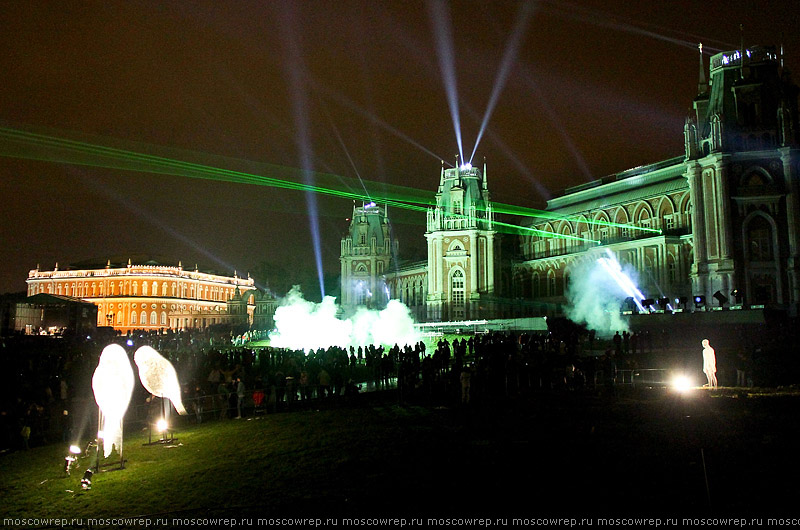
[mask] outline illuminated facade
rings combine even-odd
[[[428,210],[426,238],[428,243],[427,262],[402,264],[385,251],[380,258],[385,274],[364,264],[359,271],[363,278],[370,277],[372,293],[385,283],[391,297],[405,302],[418,321],[451,321],[508,316],[562,315],[571,274],[584,262],[611,251],[620,262],[637,269],[638,286],[648,299],[690,300],[700,295],[708,306],[738,305],[786,308],[796,312],[800,304],[800,153],[798,146],[798,88],[790,79],[773,47],[756,47],[746,50],[720,53],[711,57],[708,82],[701,55],[698,94],[684,128],[685,152],[673,158],[627,170],[570,189],[547,203],[548,216],[523,220],[524,225],[542,232],[521,236],[515,259],[501,262],[485,171],[467,166],[442,170],[435,206]],[[352,231],[342,240],[343,278],[359,233]],[[510,276],[500,293],[501,265]],[[356,274],[349,268],[348,279]]]
[[[447,320],[451,321],[470,320],[495,316],[494,301],[497,265],[496,261],[499,257],[498,239],[493,228],[494,214],[490,201],[485,164],[483,171],[468,164],[454,168],[446,169],[442,167],[439,186],[436,195],[436,205],[428,209],[426,238],[428,243],[427,306],[427,320],[432,321]]]
[[[513,265],[514,294],[522,299],[563,303],[571,272],[581,260],[594,259],[610,248],[619,261],[634,266],[639,274],[639,288],[652,299],[703,296],[709,304],[738,303],[748,305],[796,308],[800,302],[798,267],[800,204],[798,182],[798,130],[797,87],[791,82],[773,47],[757,47],[747,50],[721,53],[711,57],[710,78],[707,84],[701,56],[699,92],[694,101],[694,115],[687,118],[684,130],[685,154],[669,160],[625,171],[566,191],[564,195],[548,201],[547,210],[564,218],[557,220],[533,220],[531,227],[555,234],[572,235],[599,241],[594,244],[550,237],[526,236],[521,239],[522,260]],[[660,229],[657,235],[642,228]]]
[[[271,320],[270,308],[274,315],[275,302],[273,298],[256,290],[253,279],[218,275],[195,270],[186,270],[181,266],[162,265],[151,261],[133,265],[129,259],[125,266],[108,260],[105,267],[88,264],[80,264],[61,271],[57,266],[51,271],[36,269],[30,271],[28,279],[28,296],[43,293],[78,298],[94,304],[98,307],[97,326],[110,326],[119,331],[204,328],[216,324],[252,324],[257,312],[259,325]]]
[[[342,238],[340,258],[341,270],[341,295],[340,304],[346,312],[350,312],[358,306],[375,307],[385,306],[389,299],[389,293],[383,278],[389,267],[392,257],[397,251],[397,240],[392,238],[390,226],[385,207],[377,205],[373,202],[359,207],[354,206],[348,233]]]
[[[349,230],[341,242],[342,288],[342,304],[346,311],[360,305],[382,307],[390,298],[400,300],[410,308],[413,317],[419,321],[455,321],[494,317],[496,312],[496,291],[499,251],[498,240],[493,227],[494,219],[485,172],[466,164],[459,167],[446,169],[442,167],[435,205],[427,210],[427,262],[401,263],[397,260],[397,243],[391,239],[390,225],[385,211],[374,203],[354,210]]]

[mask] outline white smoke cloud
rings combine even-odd
[[[369,310],[364,307],[359,308],[352,317],[344,320],[337,318],[338,307],[334,297],[326,296],[321,303],[315,303],[304,299],[299,287],[295,286],[287,295],[275,312],[275,330],[269,333],[271,346],[307,351],[311,349],[326,348],[331,346],[348,347],[366,346],[371,344],[392,346],[396,343],[401,347],[407,344],[413,345],[420,340],[409,311],[404,304],[396,300],[391,300],[383,310]]]
[[[593,259],[588,259],[580,263],[571,273],[569,286],[566,293],[566,297],[568,302],[566,310],[567,317],[574,322],[581,324],[585,324],[587,328],[596,330],[597,334],[601,336],[613,335],[615,331],[629,330],[628,324],[621,316],[620,310],[625,299],[630,296],[598,261]],[[635,268],[623,265],[622,272],[635,284],[637,280]]]

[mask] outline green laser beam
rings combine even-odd
[[[107,146],[5,127],[0,127],[0,137],[10,140],[17,148],[12,150],[6,144],[0,144],[0,154],[6,156],[127,170],[266,186],[302,191],[307,191],[356,200],[371,200],[379,195],[365,187],[365,193],[339,190],[332,187],[334,179],[339,184],[346,183],[344,177],[312,171],[316,181],[321,180],[329,184],[321,186],[227,169]],[[379,201],[390,206],[417,211],[426,211],[428,207],[417,207],[418,204],[431,205],[430,193],[407,187],[378,183],[370,183],[383,188]],[[565,234],[560,234],[494,220],[494,224],[503,228],[503,232],[519,234],[531,233],[550,238],[571,239],[596,243],[594,240]],[[495,212],[532,217],[545,217],[564,220],[568,218],[544,211],[495,203]],[[261,164],[282,175],[298,178],[308,173],[297,169],[265,164]],[[659,232],[658,230],[602,221],[593,223]],[[421,197],[422,192],[427,194],[426,198]],[[458,216],[457,218],[471,218],[468,216]],[[483,207],[478,211],[487,211]]]

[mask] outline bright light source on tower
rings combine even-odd
[[[467,170],[472,169],[472,167],[471,163],[464,163],[466,164],[462,164],[460,167],[461,170]]]

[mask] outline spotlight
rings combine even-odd
[[[736,303],[740,303],[743,296],[743,293],[738,289],[733,289],[730,294],[735,299]]]
[[[696,295],[695,294],[694,299],[695,309],[699,309],[705,306],[706,301],[705,300],[705,296],[700,295]]]
[[[657,303],[660,308],[660,309],[665,311],[669,309],[670,299],[666,297],[664,297],[658,299]]]
[[[645,298],[647,299],[642,299],[640,303],[644,308],[649,310],[651,306],[655,305],[655,300],[651,298]]]
[[[683,375],[674,377],[671,383],[672,386],[676,391],[681,392],[685,392],[691,389],[693,385],[690,379]]]
[[[134,344],[133,340],[129,339],[128,338],[127,343],[126,341],[127,346],[132,347],[134,346]]]
[[[167,421],[163,418],[162,418],[158,420],[156,425],[158,433],[159,432],[163,432],[167,430],[168,429],[168,425]]]
[[[81,485],[84,490],[92,489],[91,488],[93,473],[91,469],[87,469],[84,474],[81,480]]]
[[[719,303],[721,308],[728,300],[729,299],[725,296],[718,290],[713,295],[713,296]]]
[[[69,453],[65,457],[64,470],[66,475],[69,476],[71,468],[73,464],[77,467],[77,464],[74,464],[77,460],[77,456],[81,453],[81,448],[75,445],[71,445],[69,448]]]

